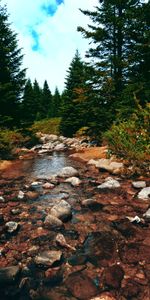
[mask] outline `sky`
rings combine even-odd
[[[6,4],[9,15],[9,20],[12,24],[11,27],[18,35],[18,46],[21,48],[24,55],[23,65],[27,68],[27,77],[34,81],[35,77],[42,88],[45,79],[47,81],[51,90],[53,93],[57,85],[60,92],[63,91],[66,73],[75,54],[76,49],[78,49],[81,56],[84,59],[85,52],[88,48],[88,41],[82,37],[81,33],[77,32],[77,26],[81,26],[86,27],[89,22],[89,18],[83,15],[79,10],[79,8],[93,10],[98,3],[98,0],[2,0],[0,4]]]

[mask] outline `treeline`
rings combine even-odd
[[[117,125],[121,122],[127,122],[136,115],[141,121],[141,126],[146,126],[142,124],[147,118],[149,108],[150,86],[150,17],[150,3],[141,1],[131,0],[106,0],[100,1],[93,11],[80,10],[89,19],[89,23],[86,29],[79,26],[78,30],[84,37],[89,40],[89,48],[86,53],[86,62],[81,57],[77,50],[69,66],[65,80],[65,88],[61,96],[57,87],[53,96],[46,80],[43,87],[40,87],[36,79],[32,84],[30,79],[26,80],[25,71],[22,67],[23,56],[17,44],[17,36],[12,30],[8,20],[7,9],[0,4],[0,110],[0,126],[7,127],[25,126],[32,123],[37,120],[56,117],[61,117],[60,128],[60,132],[66,136],[73,136],[76,132],[80,131],[85,133],[100,141],[104,132],[110,129],[113,124]],[[144,127],[144,132],[148,132],[148,127]],[[137,116],[140,111],[141,117]]]

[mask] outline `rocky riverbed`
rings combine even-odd
[[[141,176],[134,178],[124,176],[122,162],[117,162],[112,159],[105,159],[106,147],[99,149],[91,149],[86,141],[46,135],[40,135],[42,143],[31,149],[21,149],[20,158],[12,163],[1,164],[0,195],[0,299],[29,300],[35,299],[60,300],[146,300],[150,299],[150,181],[148,177]],[[76,155],[69,155],[76,151]],[[72,160],[74,158],[81,161]],[[86,148],[86,152],[82,151]]]

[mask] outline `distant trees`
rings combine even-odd
[[[19,104],[21,99],[24,86],[25,82],[25,69],[22,68],[22,64],[23,56],[20,48],[18,48],[17,36],[10,27],[7,11],[5,6],[3,7],[0,3],[0,125],[3,126],[7,125],[8,126],[12,126],[17,125],[20,121],[20,117]]]

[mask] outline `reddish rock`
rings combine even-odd
[[[117,265],[114,265],[105,269],[103,275],[102,274],[103,278],[103,282],[104,286],[106,286],[117,289],[120,288],[122,280],[123,280],[124,275],[124,271],[121,266]]]
[[[77,272],[75,272],[68,276],[68,277],[65,283],[68,289],[74,297],[75,297],[81,300],[88,300],[94,296],[95,296],[98,294],[98,290],[97,288],[91,279],[91,278],[81,273]]]

